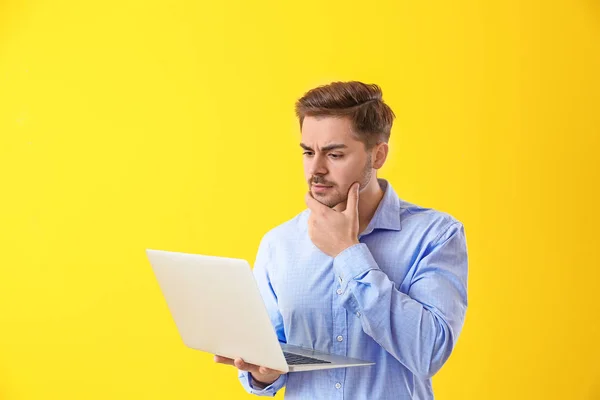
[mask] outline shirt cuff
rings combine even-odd
[[[335,257],[333,261],[333,267],[337,277],[341,280],[341,286],[342,290],[345,290],[350,280],[354,279],[362,275],[371,270],[378,269],[379,268],[366,244],[362,243],[358,243],[344,250]]]
[[[285,385],[287,375],[285,374],[281,375],[278,379],[271,384],[262,389],[257,386],[253,385],[253,380],[250,373],[243,371],[239,371],[239,377],[242,383],[246,388],[249,393],[261,396],[275,396],[278,391]]]

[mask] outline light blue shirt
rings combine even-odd
[[[251,376],[240,370],[239,377],[247,392],[272,397],[285,386],[286,399],[340,399],[433,399],[431,378],[442,366],[451,354],[463,325],[467,304],[467,253],[464,229],[461,223],[448,214],[408,203],[400,199],[387,181],[380,179],[379,183],[385,193],[369,225],[358,237],[360,243],[348,248],[333,258],[320,251],[312,242],[307,232],[308,209],[267,233],[261,241],[253,271],[279,341],[318,350],[375,362],[375,366],[357,367],[287,373],[264,389],[254,388]]]

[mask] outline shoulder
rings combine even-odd
[[[306,232],[307,222],[310,210],[306,209],[301,212],[292,218],[268,230],[263,236],[261,240],[261,246],[271,246],[296,238]]]
[[[437,242],[458,232],[464,231],[463,223],[447,212],[425,207],[400,199],[400,210],[402,229],[406,235],[408,232],[411,236],[426,237],[428,242]]]

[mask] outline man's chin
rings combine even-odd
[[[330,197],[330,196],[319,194],[312,193],[314,199],[318,201],[322,204],[332,209],[345,204],[346,200],[335,199]]]
[[[311,194],[313,198],[322,204],[327,206],[328,207],[332,208],[332,206],[330,204],[332,203],[328,197],[330,197],[319,193],[312,192],[311,190]]]

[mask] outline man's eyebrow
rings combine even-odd
[[[331,144],[321,148],[321,151],[324,152],[332,150],[340,149],[344,149],[348,147],[344,144]],[[313,151],[312,150],[309,146],[307,146],[302,143],[300,143],[300,147],[301,147],[305,150]]]

